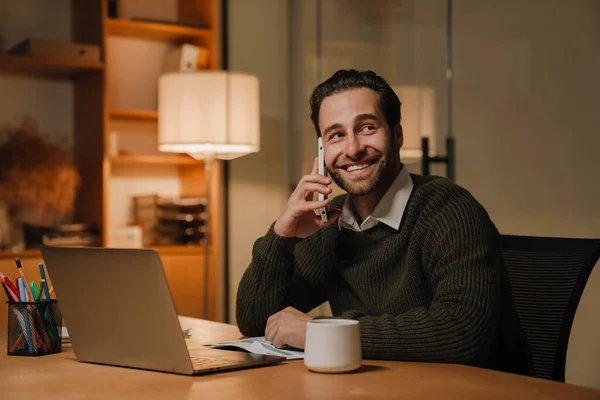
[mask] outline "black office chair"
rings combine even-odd
[[[521,323],[530,343],[535,377],[564,382],[567,350],[569,338],[574,317],[585,286],[594,266],[600,257],[600,240],[592,239],[550,238],[503,235],[503,255],[511,283],[514,301]]]

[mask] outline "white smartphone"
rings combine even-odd
[[[327,176],[327,170],[325,166],[324,151],[322,138],[320,136],[318,139],[318,173],[322,175]],[[319,213],[323,222],[327,222],[328,219],[326,206],[319,209]],[[323,201],[327,199],[327,195],[318,192],[318,200]]]

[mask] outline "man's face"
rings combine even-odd
[[[373,193],[379,186],[382,181],[389,182],[394,179],[399,167],[398,149],[402,146],[403,140],[400,127],[392,127],[394,133],[390,131],[380,107],[378,94],[369,88],[361,88],[346,91],[329,96],[324,99],[321,105],[319,117],[319,125],[323,139],[326,166],[336,184],[352,196],[363,196]]]

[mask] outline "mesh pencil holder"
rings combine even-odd
[[[7,355],[30,356],[39,356],[61,352],[62,315],[56,299],[51,301],[29,302],[8,302],[8,328]]]

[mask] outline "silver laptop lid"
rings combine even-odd
[[[194,373],[168,285],[158,253],[149,249],[70,248],[45,247],[41,251],[67,328],[76,357],[81,361],[187,374]]]

